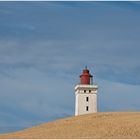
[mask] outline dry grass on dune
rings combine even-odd
[[[140,138],[140,113],[130,112],[132,113],[126,112],[119,113],[115,112],[117,113],[98,113],[87,115],[82,115],[80,116],[63,119],[52,122],[51,122],[37,126],[27,129],[13,133],[6,134],[0,135],[0,138],[24,138],[24,139],[28,138],[32,139],[37,138],[61,138],[59,139],[66,138],[77,138],[75,139],[82,138],[97,138],[128,138]]]

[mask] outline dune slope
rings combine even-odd
[[[44,138],[61,138],[59,139],[66,138],[77,138],[75,139],[82,138],[132,138],[140,138],[140,113],[138,112],[118,112],[114,113],[110,112],[111,113],[96,113],[88,115],[84,115],[62,119],[37,126],[20,131],[12,133],[6,134],[2,134],[1,133],[0,138],[19,138],[17,139],[24,138],[24,139],[28,138],[32,139],[37,138],[39,139]]]

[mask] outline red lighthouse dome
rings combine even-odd
[[[86,66],[85,69],[84,69],[82,74],[80,76],[80,84],[84,84],[88,85],[92,84],[92,77],[94,76],[92,76]]]

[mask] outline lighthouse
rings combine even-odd
[[[85,68],[80,76],[80,82],[79,84],[75,86],[75,116],[85,114],[93,113],[97,112],[97,92],[98,86],[93,84],[93,77],[90,73],[90,72],[87,68],[86,66]]]

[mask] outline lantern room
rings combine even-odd
[[[80,76],[80,84],[90,85],[94,82],[92,82],[92,77],[94,76],[92,76],[86,66],[85,69],[84,69],[82,74]]]

